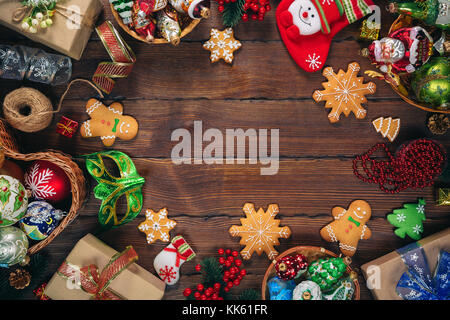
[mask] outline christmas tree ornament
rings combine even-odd
[[[13,14],[13,21],[17,22],[21,22],[21,26],[22,30],[32,33],[37,33],[39,29],[45,29],[48,27],[52,26],[53,22],[52,18],[54,14],[57,9],[56,6],[59,0],[22,0],[22,7],[17,9]]]
[[[446,0],[423,0],[407,1],[409,0],[395,1],[391,0],[388,7],[389,12],[405,15],[422,21],[428,25],[437,27],[447,31],[450,30],[450,1]]]
[[[396,138],[399,132],[400,128],[400,118],[392,119],[392,117],[384,118],[385,117],[380,117],[376,119],[372,122],[372,123],[376,131],[376,132],[381,133],[384,138],[388,138],[390,142],[393,142]]]
[[[252,254],[255,252],[260,256],[264,251],[270,260],[274,259],[279,254],[273,247],[280,244],[278,238],[287,238],[291,235],[291,231],[289,227],[279,227],[280,221],[275,218],[279,211],[278,204],[270,204],[266,212],[261,208],[257,211],[256,211],[253,203],[246,203],[243,208],[246,218],[240,218],[241,226],[234,225],[230,227],[229,232],[233,237],[237,236],[241,237],[240,244],[246,246],[240,252],[243,258],[247,260],[251,258]]]
[[[165,248],[155,257],[154,262],[154,268],[161,279],[168,285],[173,285],[178,282],[180,275],[180,268],[185,262],[189,261],[195,257],[195,253],[190,246],[182,236],[178,235],[172,239],[171,243]]]
[[[307,280],[299,283],[295,288],[293,292],[292,300],[322,300],[322,293],[320,288],[316,283],[312,281]]]
[[[180,13],[187,14],[190,18],[194,19],[209,18],[210,14],[210,0],[169,0],[169,2],[175,10],[176,10]]]
[[[164,242],[168,242],[170,240],[170,236],[169,232],[175,227],[177,223],[173,220],[168,219],[167,214],[168,213],[166,208],[162,208],[157,214],[152,209],[146,211],[146,220],[139,224],[138,229],[146,234],[146,239],[149,245],[159,239]]]
[[[7,159],[6,159],[4,151],[2,147],[0,145],[0,175],[2,175],[9,176],[18,180],[23,183],[24,177],[24,173],[21,167],[19,166],[14,162]]]
[[[436,205],[440,206],[445,205],[450,205],[450,188],[438,188],[436,194],[437,194],[437,198]]]
[[[296,284],[294,280],[283,280],[278,277],[272,277],[267,283],[267,288],[268,286],[270,300],[292,300],[293,293],[294,289],[296,286]]]
[[[450,107],[450,57],[432,57],[426,64],[422,66],[413,73],[411,83],[411,87],[418,101],[423,102],[437,109],[446,110]]]
[[[78,122],[75,121],[64,116],[61,116],[61,117],[57,124],[56,132],[66,137],[71,138],[73,137],[77,130],[79,125]]]
[[[347,73],[340,69],[336,75],[332,67],[328,67],[323,70],[323,74],[329,81],[322,83],[325,90],[316,90],[313,94],[313,99],[317,102],[326,101],[325,108],[330,108],[331,110],[328,116],[330,123],[338,122],[342,113],[347,117],[352,111],[357,119],[363,119],[366,115],[366,111],[361,104],[367,102],[365,95],[370,94],[374,94],[376,90],[376,85],[372,82],[364,84],[364,78],[357,76],[360,69],[359,63],[353,62],[348,65]]]
[[[447,162],[447,157],[445,149],[433,140],[423,138],[411,141],[402,145],[397,151],[394,156],[390,152],[385,144],[378,143],[371,148],[364,154],[356,156],[353,162],[353,171],[357,178],[367,183],[377,183],[382,191],[393,194],[397,193],[409,188],[417,189],[421,189],[434,184],[434,179],[441,175]],[[378,160],[373,156],[379,149],[385,152],[387,160]]]
[[[402,28],[395,30],[386,37],[372,42],[367,49],[361,51],[362,56],[367,56],[372,64],[379,68],[381,72],[386,73],[391,70],[387,67],[391,67],[392,72],[397,74],[404,73],[411,73],[424,64],[429,60],[433,52],[433,40],[426,30],[419,26]]]
[[[421,239],[423,231],[423,221],[426,219],[425,214],[425,205],[426,203],[424,199],[419,199],[417,203],[410,203],[404,204],[402,209],[398,209],[394,210],[392,214],[387,215],[387,219],[389,223],[396,227],[394,232],[398,237],[403,238],[407,235],[411,238],[415,240]]]
[[[108,147],[113,145],[116,139],[130,140],[136,137],[139,127],[135,118],[130,116],[123,115],[123,106],[120,102],[115,102],[108,106],[96,99],[93,98],[88,100],[86,107],[86,111],[90,117],[90,120],[85,121],[82,125],[80,131],[82,138],[99,137],[104,145]]]
[[[140,10],[141,10],[148,16],[152,13],[163,9],[167,6],[168,2],[168,0],[138,0],[134,1],[139,5]]]
[[[28,203],[28,199],[27,192],[24,187],[20,181],[12,177],[4,175],[0,175],[0,227],[10,226],[15,223],[23,217],[26,213]]]
[[[320,230],[320,234],[323,239],[329,242],[339,242],[339,247],[342,253],[347,256],[350,257],[355,254],[359,240],[364,239],[369,239],[372,234],[371,230],[366,225],[371,216],[371,207],[365,200],[355,200],[350,205],[348,209],[345,209],[341,207],[334,207],[332,210],[333,221]]]
[[[369,21],[369,19],[364,19],[361,25],[359,38],[366,40],[370,40],[373,41],[378,40],[380,31],[381,29],[381,25],[374,22]]]
[[[132,14],[133,0],[109,0],[109,1],[113,6],[113,7],[117,12],[122,19],[123,23],[126,25],[131,25],[132,23]]]
[[[5,267],[9,267],[13,265],[18,264],[24,265],[28,263],[29,259],[27,252],[29,243],[25,233],[18,228],[11,226],[0,228],[0,266]]]
[[[146,41],[150,42],[154,40],[155,33],[156,27],[156,21],[145,13],[139,6],[138,2],[133,3],[133,13],[132,17],[134,30],[140,35],[144,37]]]
[[[339,281],[339,285],[332,293],[326,294],[323,295],[323,299],[326,300],[352,300],[354,292],[355,292],[355,284],[352,278],[349,276]]]
[[[296,63],[303,69],[308,72],[314,72],[323,68],[327,58],[332,40],[335,35],[346,26],[362,18],[373,11],[370,8],[373,4],[371,0],[361,0],[357,1],[349,0],[322,1],[318,0],[282,0],[278,6],[276,12],[277,25],[282,39],[289,53]]]
[[[231,28],[227,28],[222,31],[217,30],[219,29],[212,28],[210,32],[210,39],[203,44],[203,48],[207,50],[211,51],[210,59],[212,63],[216,62],[221,59],[222,59],[226,62],[231,64],[234,58],[233,52],[241,47],[241,43],[234,38],[233,29]]]
[[[347,268],[348,260],[344,260],[343,258],[338,257],[334,258],[319,259],[311,263],[308,269],[308,279],[316,283],[321,289],[322,293],[327,293],[336,288],[339,282],[339,280],[345,273]]]
[[[142,211],[143,201],[142,188],[146,180],[139,175],[135,166],[130,157],[120,151],[110,150],[109,151],[99,152],[83,156],[86,160],[86,166],[89,173],[98,183],[94,190],[94,194],[96,198],[102,200],[98,215],[100,224],[105,228],[117,227],[125,224],[133,220]],[[127,201],[127,210],[123,216],[119,219],[117,212],[117,201],[121,196],[125,196]],[[114,176],[105,166],[104,159],[112,160],[119,172],[119,176]]]
[[[181,28],[179,23],[179,19],[178,15],[176,11],[167,7],[161,10],[156,13],[157,27],[164,39],[176,47],[180,43],[181,33]]]
[[[301,254],[297,254],[294,256],[286,256],[280,259],[274,260],[275,265],[275,269],[279,278],[283,280],[290,280],[295,279],[299,277],[306,272],[308,265],[306,257]]]
[[[71,186],[70,181],[63,169],[51,162],[43,160],[38,160],[33,162],[31,166],[26,171],[24,179],[25,179],[25,187],[30,190],[32,195],[31,197],[38,200],[44,200],[52,204],[56,204],[61,202],[69,197],[71,192]]]
[[[16,289],[20,290],[25,288],[29,285],[31,280],[31,276],[29,272],[23,269],[15,269],[17,270],[11,272],[9,276],[9,281],[10,285]]]
[[[36,201],[29,204],[27,209],[27,213],[25,217],[20,220],[20,227],[27,235],[30,239],[35,240],[42,240],[48,237],[49,234],[57,227],[60,222],[64,217],[66,213],[60,210],[55,209],[52,205],[44,201]]]
[[[435,113],[429,117],[427,123],[427,127],[429,128],[430,132],[436,135],[441,135],[445,134],[450,126],[450,121],[448,117],[444,114],[440,113]]]

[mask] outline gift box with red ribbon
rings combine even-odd
[[[56,132],[62,135],[67,137],[72,138],[74,134],[77,130],[79,125],[76,121],[70,119],[64,116],[62,116],[57,124]]]

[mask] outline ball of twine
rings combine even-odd
[[[3,110],[4,117],[11,126],[21,131],[30,133],[39,131],[44,129],[50,125],[54,111],[50,100],[46,96],[36,89],[23,87],[15,90],[9,93],[4,99]]]

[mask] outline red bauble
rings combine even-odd
[[[305,272],[308,266],[305,256],[301,255],[302,254],[298,254],[294,256],[286,256],[280,259],[276,262],[275,267],[278,277],[283,280],[291,280],[295,278]]]
[[[68,198],[71,192],[71,187],[70,180],[62,169],[58,166],[48,161],[41,160],[37,160],[28,168],[25,174],[25,188],[32,191],[32,198],[46,201],[53,204],[58,203]]]

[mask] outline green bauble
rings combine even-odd
[[[27,237],[23,231],[18,228],[11,226],[0,228],[0,266],[8,267],[14,265],[18,263],[24,263],[26,262],[28,246],[29,245]]]
[[[438,109],[445,110],[449,108],[450,98],[450,57],[433,57],[428,62],[413,73],[413,77],[411,82],[411,86],[418,100]]]
[[[317,260],[309,265],[307,278],[313,281],[318,284],[321,290],[325,293],[331,290],[335,289],[338,284],[339,279],[343,276],[346,271],[347,266],[342,258],[329,258],[325,259],[321,259]]]
[[[24,187],[20,181],[12,177],[5,175],[0,175],[0,227],[8,226],[13,224],[25,216],[27,209],[28,204],[28,200],[26,191]]]

